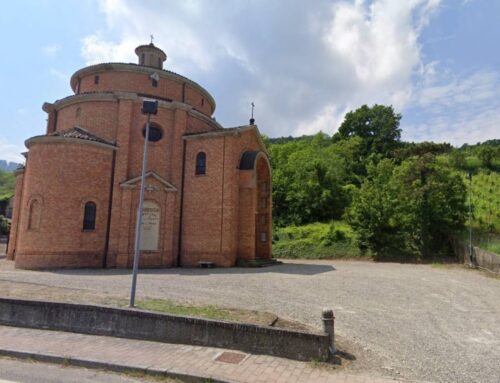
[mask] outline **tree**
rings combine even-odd
[[[400,145],[401,130],[399,126],[401,115],[394,113],[393,106],[376,105],[370,107],[364,105],[356,110],[347,113],[344,120],[334,138],[334,140],[346,139],[350,137],[357,136],[361,138],[363,142],[363,146],[361,151],[363,156],[367,156],[372,153],[380,154],[384,157],[391,157],[393,151]]]
[[[452,166],[458,169],[462,169],[466,168],[467,163],[466,161],[466,157],[463,150],[457,149],[453,149],[453,150],[450,154],[450,161]]]
[[[369,248],[379,258],[391,257],[395,255],[399,257],[414,256],[421,258],[430,258],[435,254],[446,253],[449,237],[463,227],[466,215],[465,200],[466,196],[465,185],[460,177],[437,165],[434,156],[429,155],[421,157],[415,157],[405,161],[397,167],[392,160],[384,160],[370,167],[368,176],[353,201],[351,209],[351,223],[357,235],[361,246]]]
[[[15,187],[15,177],[13,173],[5,172],[0,170],[0,200],[6,200],[13,196]]]
[[[394,153],[394,157],[400,160],[404,160],[411,157],[418,156],[423,156],[427,154],[437,155],[450,152],[453,147],[448,143],[437,143],[424,141],[419,143],[402,143],[400,148],[396,149]]]
[[[454,174],[447,169],[438,165],[434,157],[429,155],[418,158],[414,158],[405,162],[395,170],[392,181],[393,190],[398,190],[398,219],[401,223],[401,227],[409,236],[410,242],[420,257],[425,258],[430,258],[436,253],[444,253],[449,250],[449,240],[452,235],[462,229],[466,218],[466,189],[462,179],[458,174]]]
[[[310,223],[309,222],[330,220],[341,216],[347,201],[342,185],[345,184],[345,165],[343,159],[330,151],[331,141],[329,137],[320,132],[314,137],[297,141],[290,141],[284,144],[270,146],[270,153],[273,170],[273,215],[278,225]]]
[[[484,166],[488,168],[491,168],[495,159],[499,157],[498,152],[494,147],[486,145],[482,145],[478,150],[477,154],[483,165]]]
[[[394,201],[395,193],[390,189],[391,185],[390,182],[395,165],[391,160],[386,159],[381,161],[376,165],[369,166],[368,171],[368,175],[358,192],[354,194],[349,216],[349,221],[357,236],[359,246],[362,250],[367,249],[371,250],[377,258],[387,254],[400,250],[405,243],[398,226],[398,222],[394,218],[396,215],[396,201]]]

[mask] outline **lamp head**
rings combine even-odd
[[[152,114],[156,115],[157,114],[158,106],[158,101],[156,100],[149,99],[145,99],[143,100],[142,113],[145,114]]]

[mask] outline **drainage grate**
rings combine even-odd
[[[215,359],[215,361],[232,364],[238,364],[242,362],[247,356],[247,354],[238,353],[234,352],[222,352],[222,353],[218,355]]]

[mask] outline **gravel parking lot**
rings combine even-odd
[[[159,297],[200,304],[215,304],[221,306],[273,312],[281,316],[319,327],[321,310],[325,307],[333,308],[336,316],[336,330],[342,345],[358,359],[352,365],[357,369],[374,374],[436,382],[500,382],[500,280],[457,266],[410,265],[348,261],[289,261],[285,264],[262,269],[174,269],[141,271],[138,282],[139,297]],[[130,272],[122,270],[77,270],[42,272],[15,270],[10,262],[0,258],[0,287],[21,284],[77,289],[113,296],[127,296],[130,288]]]

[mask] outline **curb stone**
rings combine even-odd
[[[183,381],[189,383],[206,383],[207,381],[213,383],[235,383],[234,381],[226,380],[222,380],[209,376],[189,374],[182,371],[163,369],[158,369],[146,367],[134,367],[115,363],[111,363],[75,358],[66,357],[47,354],[35,353],[27,351],[17,351],[5,349],[0,349],[0,356],[5,356],[20,359],[27,359],[46,363],[68,365],[93,369],[100,369],[120,373],[141,373],[154,376],[162,376]]]

